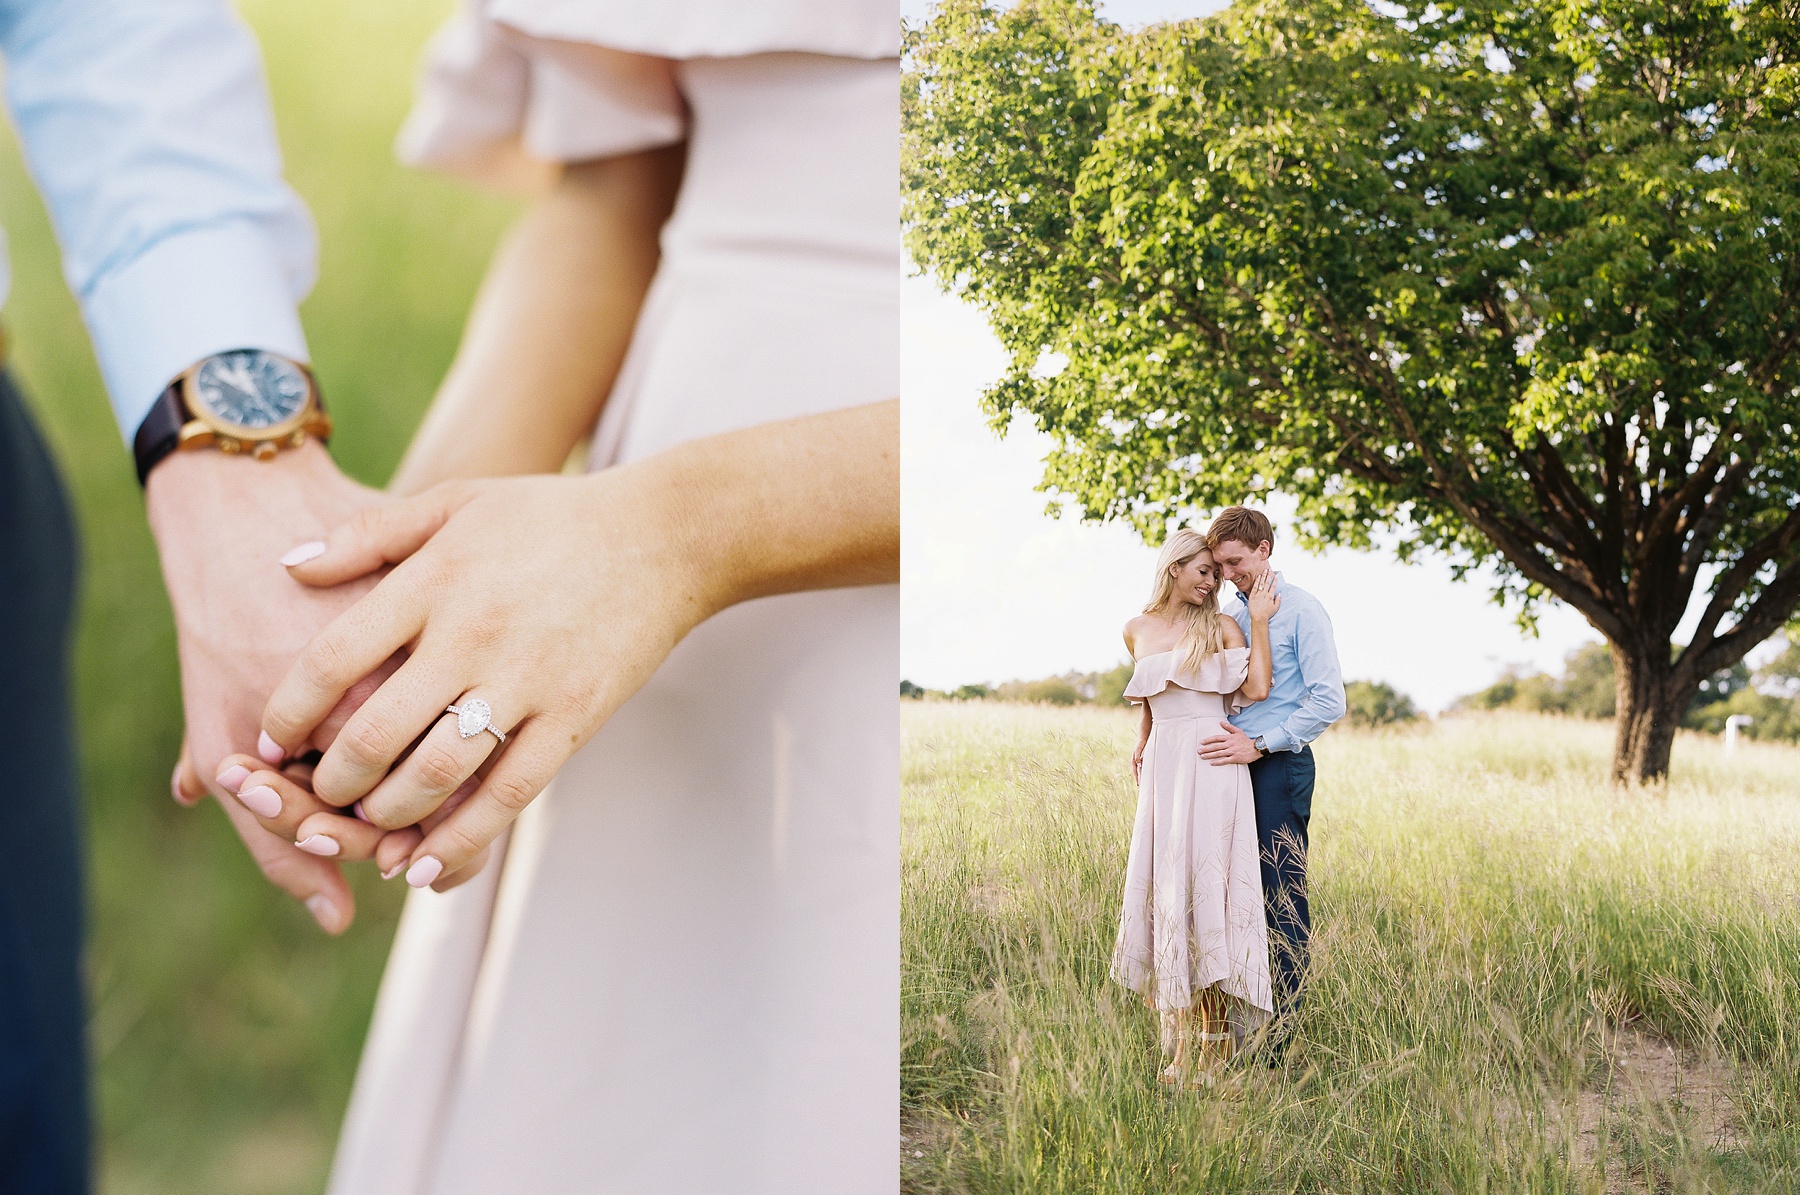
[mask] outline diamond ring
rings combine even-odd
[[[494,735],[502,745],[506,742],[506,735],[491,725],[492,710],[487,702],[478,698],[472,698],[464,701],[460,707],[454,704],[447,707],[445,712],[457,715],[457,727],[460,737],[466,739],[485,731]]]

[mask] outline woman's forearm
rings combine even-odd
[[[667,504],[666,519],[694,562],[696,581],[706,587],[702,602],[709,613],[752,598],[797,591],[896,582],[899,570],[899,402],[892,400],[773,423],[695,440],[622,468],[638,471]]]
[[[1259,701],[1268,698],[1272,685],[1272,652],[1269,629],[1269,619],[1251,619],[1250,645],[1251,651],[1247,678],[1244,687],[1245,695]]]
[[[684,147],[676,146],[567,166],[555,187],[525,214],[496,252],[471,312],[457,356],[390,488],[409,495],[449,479],[557,471],[595,422],[618,373],[658,259],[658,235],[673,206],[681,175]]]
[[[1149,702],[1146,700],[1142,705],[1140,721],[1138,742],[1137,746],[1141,749],[1146,744],[1152,729],[1153,716]]]

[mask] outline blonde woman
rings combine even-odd
[[[1122,914],[1111,968],[1112,977],[1139,994],[1161,1015],[1161,1040],[1167,1065],[1158,1078],[1167,1085],[1210,1086],[1233,1052],[1232,1020],[1251,1030],[1273,1013],[1252,787],[1243,764],[1214,765],[1200,756],[1202,739],[1218,734],[1227,716],[1269,695],[1272,674],[1269,623],[1280,602],[1266,573],[1249,591],[1250,639],[1218,606],[1219,572],[1202,534],[1184,528],[1170,535],[1160,554],[1151,601],[1123,632],[1136,667],[1124,695],[1143,706],[1139,738],[1131,762],[1140,793],[1127,866]]]

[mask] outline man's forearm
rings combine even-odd
[[[1271,751],[1280,750],[1297,751],[1316,739],[1343,716],[1345,705],[1340,682],[1319,682],[1308,686],[1308,696],[1277,730],[1265,736],[1265,742]]]
[[[316,240],[304,206],[283,179],[273,120],[255,38],[227,0],[127,4],[111,0],[40,0],[5,5],[0,30],[8,105],[33,176],[54,219],[66,277],[81,307],[123,436],[128,443],[159,392],[176,374],[206,355],[237,348],[260,348],[304,361],[307,349],[295,310],[316,270]]]

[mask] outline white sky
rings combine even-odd
[[[1108,668],[1126,658],[1119,632],[1147,597],[1155,556],[1128,528],[1046,517],[1047,495],[1035,491],[1049,438],[1017,423],[1003,442],[989,428],[978,397],[1004,370],[1006,357],[978,311],[942,294],[929,279],[903,280],[902,676],[934,689]],[[1570,649],[1600,637],[1579,614],[1557,602],[1543,606],[1536,638],[1525,637],[1479,575],[1457,584],[1441,560],[1404,566],[1389,554],[1332,550],[1319,557],[1302,553],[1283,537],[1292,505],[1269,507],[1277,527],[1276,564],[1285,577],[1320,597],[1332,616],[1346,679],[1386,680],[1432,712],[1494,680],[1509,663],[1557,672]],[[1101,5],[1102,14],[1125,25],[1209,13],[1224,5],[1197,0],[1112,0]],[[902,0],[903,14],[915,21],[927,10],[926,0]]]

